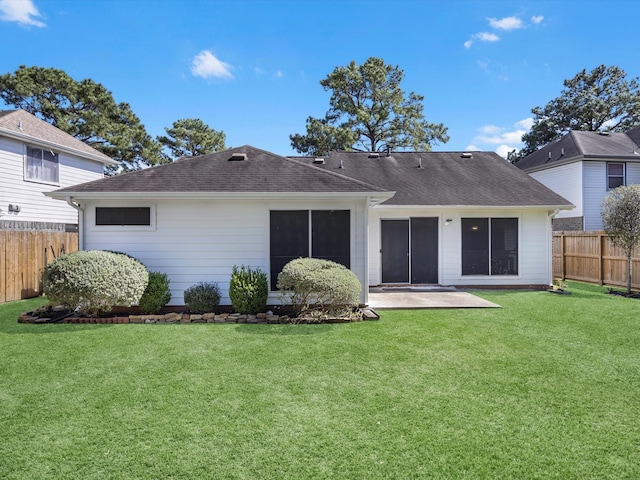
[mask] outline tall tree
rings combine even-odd
[[[544,146],[571,130],[583,130],[594,131],[605,130],[622,132],[640,124],[640,88],[637,77],[627,80],[625,72],[620,67],[600,65],[588,73],[585,68],[574,77],[563,82],[565,88],[561,92],[560,96],[550,101],[544,108],[538,107],[533,108],[534,123],[530,131],[523,135],[524,148],[509,158],[516,161]]]
[[[604,229],[609,236],[613,244],[622,248],[627,258],[627,293],[631,293],[632,265],[632,257],[635,249],[640,243],[640,185],[632,185],[630,186],[622,186],[612,190],[603,202],[601,212]]]
[[[408,95],[399,87],[405,73],[397,67],[386,65],[382,59],[371,57],[359,66],[353,60],[347,67],[338,67],[320,83],[325,91],[331,91],[330,108],[323,119],[308,117],[306,124],[306,134],[290,134],[291,145],[298,152],[311,155],[323,155],[334,149],[376,151],[389,146],[398,150],[411,148],[415,150],[430,150],[433,144],[448,141],[447,128],[442,124],[428,123],[423,114],[423,97],[411,91]]]
[[[167,136],[161,136],[157,137],[158,142],[169,150],[170,156],[163,152],[163,157],[169,161],[173,161],[182,156],[196,156],[211,153],[225,149],[225,133],[214,129],[207,125],[201,119],[182,119],[174,122],[171,128],[165,128]]]
[[[55,68],[27,67],[22,65],[13,73],[8,73],[0,76],[0,97],[6,104],[26,110],[116,160],[120,161],[124,170],[132,170],[159,163],[161,146],[149,136],[128,103],[116,103],[111,93],[104,86],[88,78],[77,82],[63,71]]]

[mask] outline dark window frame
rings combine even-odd
[[[270,210],[269,240],[270,290],[276,291],[277,276],[288,261],[298,258],[315,258],[331,260],[350,268],[351,262],[352,241],[351,222],[352,210],[344,209],[301,209],[297,210]],[[285,246],[277,242],[289,241],[294,251],[288,253]],[[346,222],[346,236],[344,231],[335,231],[341,222]],[[286,223],[300,230],[295,232],[280,232],[284,228],[293,228]],[[306,216],[306,223],[302,224],[301,215]],[[291,218],[287,219],[288,214]]]
[[[461,268],[462,276],[519,276],[520,247],[519,242],[519,217],[466,217],[461,219]]]
[[[59,185],[60,181],[60,169],[59,154],[47,149],[39,147],[33,147],[27,145],[26,148],[24,170],[24,179],[27,181],[52,185]]]
[[[95,214],[94,223],[96,227],[153,227],[152,210],[151,206],[95,206]]]
[[[626,185],[626,162],[607,162],[606,164],[607,184],[607,191]],[[622,166],[622,173],[611,173],[610,168],[614,166]],[[620,180],[620,182],[616,181],[614,186],[612,186],[612,179]]]

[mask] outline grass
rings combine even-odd
[[[640,301],[604,294],[604,288],[570,282],[571,296],[553,295],[546,292],[479,292],[480,296],[502,305],[502,309],[387,311],[378,322],[326,325],[20,325],[16,321],[19,312],[43,302],[39,299],[0,306],[0,479],[257,479],[266,478],[401,479],[423,478],[446,479],[631,479],[640,478]]]

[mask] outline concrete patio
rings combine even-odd
[[[466,292],[459,291],[452,287],[447,287],[387,288],[371,288],[369,295],[369,307],[376,310],[393,309],[426,309],[449,308],[501,308],[501,306]]]

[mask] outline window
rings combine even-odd
[[[330,260],[350,268],[350,212],[346,210],[316,211],[297,210],[293,211],[270,211],[270,256],[271,290],[276,290],[277,277],[287,263],[294,259],[302,257],[310,257]]]
[[[95,222],[96,226],[151,226],[151,211],[150,207],[96,207],[95,212]]]
[[[609,162],[607,165],[607,190],[615,189],[617,187],[625,185],[625,163],[613,163]]]
[[[518,275],[518,218],[462,218],[462,275]]]
[[[30,147],[27,147],[26,165],[25,172],[25,179],[37,182],[59,184],[59,162],[58,155],[50,150]]]

